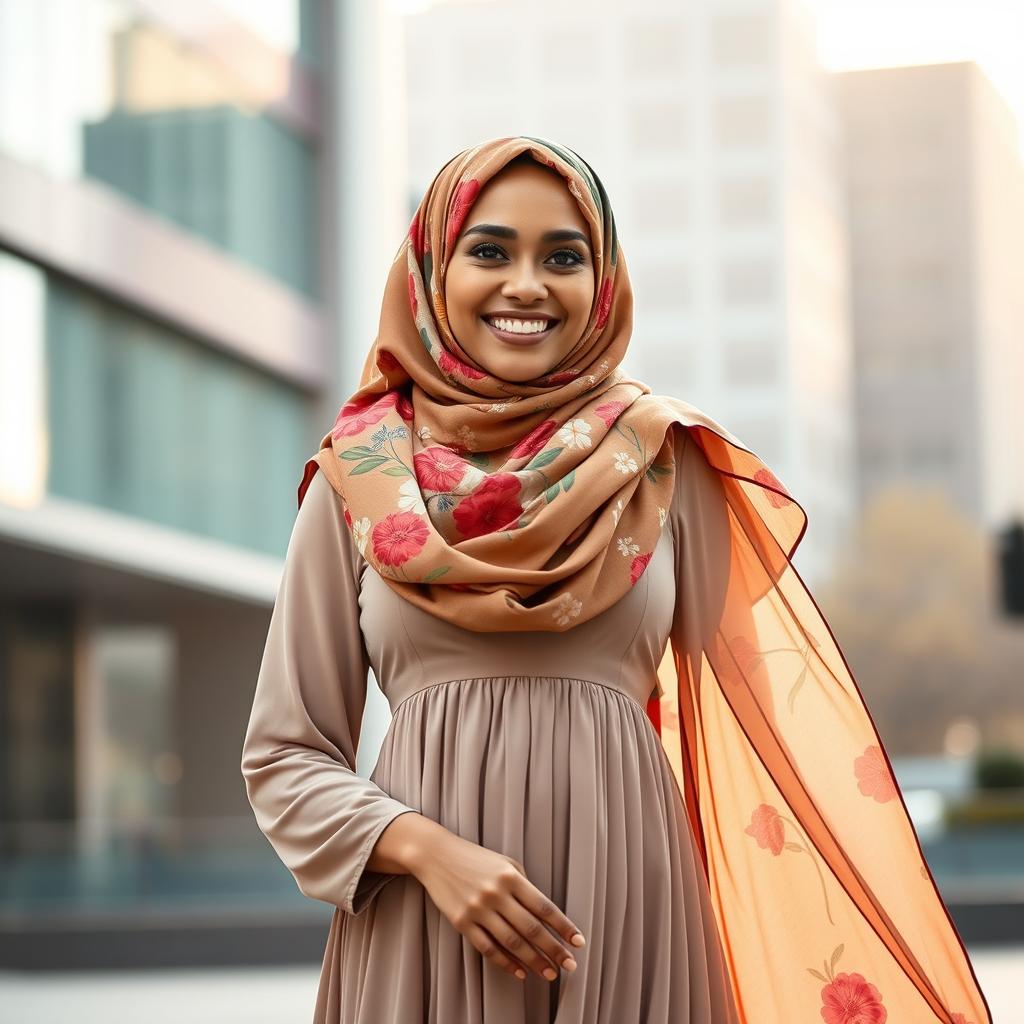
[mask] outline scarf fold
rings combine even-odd
[[[355,390],[305,466],[298,501],[319,468],[343,500],[346,522],[363,557],[402,598],[440,618],[475,631],[564,631],[608,609],[641,578],[661,534],[673,492],[679,430],[687,430],[721,483],[722,505],[694,517],[718,516],[729,528],[687,537],[689,565],[697,572],[703,545],[720,536],[728,575],[709,588],[722,598],[686,611],[688,641],[667,644],[647,712],[671,763],[703,861],[742,1023],[813,1020],[836,1024],[881,1024],[885,1021],[991,1024],[991,1013],[926,862],[882,742],[836,640],[791,561],[808,523],[804,510],[761,459],[723,426],[682,399],[657,394],[619,368],[632,332],[633,295],[608,196],[593,169],[573,151],[545,140],[520,136],[496,139],[460,153],[440,170],[419,205],[387,278],[378,332]],[[450,331],[444,301],[444,268],[473,201],[490,178],[523,151],[560,174],[590,224],[596,295],[587,327],[572,350],[544,376],[522,384],[494,378],[472,360]],[[637,552],[623,559],[618,542]]]

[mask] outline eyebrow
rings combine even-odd
[[[477,224],[465,231],[465,235],[477,234],[495,236],[515,240],[518,236],[517,230],[507,226],[491,224]],[[541,235],[541,241],[545,242],[581,240],[590,248],[590,239],[583,233],[574,229],[553,229]]]

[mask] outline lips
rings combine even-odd
[[[544,317],[552,322],[547,329],[539,332],[529,333],[515,333],[499,329],[485,317],[481,317],[482,321],[494,335],[501,340],[514,345],[526,346],[534,344],[545,339],[556,329],[560,321],[552,318]]]

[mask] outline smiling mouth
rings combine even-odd
[[[559,324],[560,320],[547,318],[550,326],[541,331],[526,333],[517,333],[498,328],[485,317],[481,317],[481,319],[494,335],[503,341],[516,345],[529,345],[534,344],[548,337]]]

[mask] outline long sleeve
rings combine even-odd
[[[400,814],[416,810],[392,798],[373,782],[355,774],[356,752],[366,694],[369,661],[359,624],[358,553],[345,522],[342,503],[320,472],[313,478],[295,521],[269,629],[242,751],[241,770],[257,823],[306,896],[330,903],[354,915],[362,912],[380,889],[397,875],[366,870],[366,862],[381,832]]]

